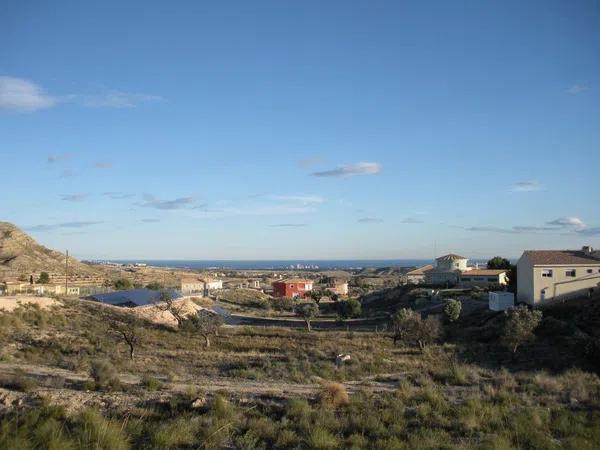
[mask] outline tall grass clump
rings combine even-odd
[[[318,396],[318,400],[322,406],[336,408],[349,405],[349,397],[346,389],[344,385],[340,383],[327,383],[322,386]]]

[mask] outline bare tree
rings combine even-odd
[[[109,328],[114,331],[116,335],[128,345],[130,359],[133,360],[135,355],[136,348],[138,348],[140,344],[142,331],[141,325],[139,319],[129,314],[121,314],[107,317]]]
[[[305,321],[307,331],[312,331],[311,325],[311,321],[317,314],[319,310],[317,305],[311,302],[309,303],[302,303],[296,306],[295,313]]]
[[[223,318],[218,314],[211,310],[201,309],[196,314],[186,318],[183,323],[183,329],[190,332],[194,332],[199,334],[205,338],[205,345],[207,349],[211,344],[210,339],[211,335],[217,335],[220,328],[223,324]]]
[[[178,302],[174,297],[170,291],[164,289],[160,291],[158,299],[156,303],[156,307],[161,311],[166,311],[172,314],[175,319],[177,323],[179,328],[181,328],[185,320],[185,308],[183,302]]]

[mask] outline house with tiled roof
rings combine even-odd
[[[563,299],[588,295],[600,291],[600,251],[584,245],[581,250],[526,250],[517,263],[517,301],[535,305],[539,305],[554,299]]]
[[[436,258],[436,266],[432,269],[425,272],[425,283],[431,285],[447,285],[445,286],[455,285],[459,283],[461,273],[468,270],[468,258],[455,254],[449,254]]]
[[[476,286],[481,287],[500,286],[504,286],[508,284],[508,269],[483,269],[475,268],[461,273],[460,276],[459,284],[464,287],[471,287]]]
[[[421,284],[425,282],[426,273],[434,269],[434,266],[431,264],[430,264],[417,268],[406,273],[406,280],[407,284]]]

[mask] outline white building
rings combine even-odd
[[[194,295],[192,294],[200,295],[204,295],[204,281],[196,277],[185,277],[180,280],[180,284],[179,289],[183,295]]]
[[[406,273],[407,284],[421,284],[425,282],[426,277],[426,273],[434,269],[433,265],[429,264],[418,268],[413,270]]]
[[[447,254],[436,259],[436,267],[425,272],[425,283],[431,285],[454,285],[458,284],[461,273],[468,270],[468,258],[454,254]]]
[[[514,293],[508,292],[489,292],[489,309],[493,311],[503,311],[508,309],[514,307]]]
[[[526,250],[517,263],[517,301],[534,305],[538,305],[552,299],[562,299],[587,295],[600,290],[600,251],[595,251],[590,247],[586,246],[579,250]]]
[[[504,269],[473,269],[460,273],[460,285],[464,287],[470,287],[475,286],[484,287],[500,285],[500,286],[504,286],[508,284],[508,270]]]

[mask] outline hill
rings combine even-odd
[[[58,274],[64,274],[65,268],[65,254],[50,249],[40,244],[27,234],[13,224],[6,222],[0,222],[0,277],[6,278],[24,276],[42,271]],[[97,268],[84,264],[69,256],[69,272],[73,275],[98,275],[102,272]]]

